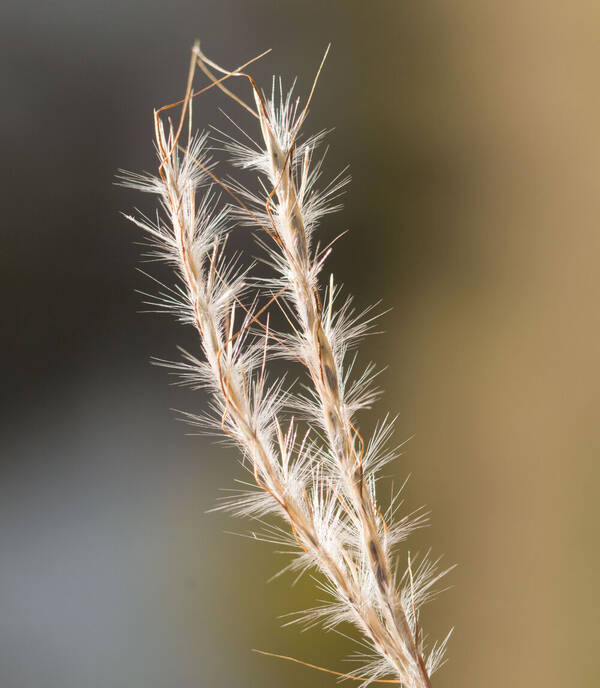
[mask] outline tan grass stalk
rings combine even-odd
[[[290,533],[273,526],[264,537],[296,548],[295,568],[319,567],[333,602],[306,614],[308,620],[322,619],[328,627],[350,621],[360,629],[375,654],[357,678],[368,683],[390,674],[407,688],[431,688],[430,675],[441,662],[444,644],[434,647],[426,660],[417,607],[431,597],[431,586],[440,576],[426,559],[414,571],[410,564],[400,586],[395,578],[390,548],[424,521],[421,514],[392,523],[395,506],[384,519],[375,499],[375,471],[393,456],[382,447],[389,434],[389,424],[382,424],[366,446],[352,418],[357,408],[369,406],[375,395],[371,388],[371,367],[349,392],[343,361],[347,346],[366,332],[368,325],[353,316],[347,303],[338,310],[335,303],[336,291],[332,283],[324,306],[317,277],[328,252],[313,251],[311,239],[318,218],[330,210],[339,182],[319,194],[315,187],[321,165],[311,166],[313,153],[320,136],[298,146],[298,133],[308,110],[297,111],[289,96],[267,101],[251,80],[264,147],[258,154],[237,143],[229,146],[242,166],[255,168],[268,177],[272,189],[261,202],[242,187],[230,188],[216,177],[205,151],[206,137],[192,137],[190,108],[194,70],[197,59],[215,84],[240,101],[221,83],[230,76],[242,74],[241,68],[216,80],[206,65],[221,69],[206,59],[195,45],[179,126],[163,125],[160,109],[155,115],[155,137],[159,160],[159,176],[126,175],[124,184],[159,195],[166,219],[153,223],[142,217],[130,218],[147,232],[162,257],[174,264],[182,285],[163,294],[156,305],[174,311],[198,330],[205,361],[189,355],[177,366],[187,382],[211,387],[218,426],[237,443],[247,460],[258,490],[239,495],[229,505],[235,512],[260,517],[274,511],[289,524]],[[203,187],[215,181],[232,196],[246,219],[266,227],[276,243],[268,250],[280,277],[273,281],[270,294],[286,293],[295,317],[291,332],[273,334],[253,299],[248,306],[246,275],[225,258],[224,247],[228,230],[225,210],[216,210],[216,199]],[[312,399],[296,399],[281,379],[268,383],[267,358],[281,352],[304,363],[312,380]],[[280,419],[293,404],[309,408],[314,422],[324,430],[322,442],[315,426],[300,440],[298,425],[292,417],[285,432]],[[189,119],[187,146],[180,143],[186,115]]]
[[[412,632],[394,580],[392,564],[385,543],[385,522],[366,483],[362,462],[364,443],[351,419],[352,413],[344,396],[343,381],[344,373],[340,357],[335,357],[331,339],[330,315],[324,314],[316,278],[319,271],[319,259],[309,252],[310,238],[302,212],[302,196],[309,183],[311,150],[305,149],[299,190],[296,186],[293,165],[295,143],[304,117],[304,110],[297,122],[290,122],[286,131],[278,131],[260,93],[254,89],[263,140],[270,163],[269,175],[273,190],[267,202],[267,208],[280,239],[281,253],[287,269],[285,273],[300,327],[298,336],[302,341],[305,354],[303,361],[309,371],[316,393],[331,453],[335,458],[346,497],[351,504],[362,534],[362,556],[369,564],[376,585],[378,604],[387,633],[381,639],[386,646],[386,654],[393,657],[395,666],[401,666],[407,683],[426,688],[432,686],[419,649],[418,627]],[[334,303],[330,288],[330,305]]]

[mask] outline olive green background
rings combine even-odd
[[[194,337],[162,316],[137,314],[148,282],[136,272],[139,236],[117,213],[148,201],[113,185],[115,170],[152,168],[152,108],[182,95],[190,46],[197,36],[211,56],[231,67],[270,46],[274,52],[253,71],[266,87],[273,72],[298,78],[299,93],[305,93],[327,42],[334,47],[318,87],[307,128],[334,127],[327,167],[330,173],[350,162],[353,179],[343,212],[324,221],[324,237],[348,228],[328,266],[363,305],[380,298],[392,309],[381,321],[386,334],[366,341],[362,357],[389,366],[382,379],[388,392],[374,413],[399,413],[398,439],[412,438],[388,473],[397,485],[409,474],[406,508],[427,504],[433,523],[408,543],[412,553],[428,549],[459,566],[448,578],[451,589],[425,610],[423,622],[434,637],[455,626],[448,663],[434,679],[435,688],[590,687],[598,685],[598,550],[599,352],[600,7],[592,2],[263,1],[223,0],[9,2],[0,11],[3,97],[1,137],[2,241],[0,280],[3,318],[0,513],[0,685],[4,688],[186,688],[210,686],[331,686],[336,679],[299,666],[251,654],[258,647],[346,671],[342,659],[354,646],[335,634],[284,628],[278,616],[312,604],[318,596],[310,578],[291,589],[289,577],[266,582],[285,560],[270,547],[226,533],[248,531],[250,524],[206,512],[241,473],[235,451],[189,435],[170,409],[202,410],[205,398],[168,385],[168,375],[148,364],[149,355],[176,358],[176,344],[194,348]],[[196,117],[203,125],[223,123],[217,105],[250,126],[233,104],[214,96],[197,106]],[[363,418],[361,428],[371,428],[375,415]]]

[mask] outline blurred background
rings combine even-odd
[[[273,73],[299,77],[299,93],[306,93],[327,42],[334,43],[306,125],[312,131],[335,125],[327,167],[331,173],[350,162],[353,179],[342,212],[325,220],[324,237],[350,228],[328,265],[363,306],[380,297],[392,310],[382,321],[386,334],[366,341],[362,356],[386,366],[386,395],[374,414],[399,413],[398,439],[413,437],[391,472],[397,483],[412,474],[406,490],[407,509],[424,504],[432,511],[432,527],[412,537],[411,552],[431,550],[460,565],[447,580],[453,587],[426,610],[423,622],[434,638],[455,627],[447,664],[436,677],[435,688],[598,686],[598,596],[599,320],[600,6],[595,2],[304,1],[300,3],[247,0],[56,0],[40,2],[4,0],[0,15],[2,105],[1,128],[2,249],[0,256],[3,373],[0,457],[0,684],[3,688],[188,688],[204,686],[331,686],[335,678],[250,652],[254,647],[343,670],[350,643],[334,634],[283,629],[279,616],[313,603],[315,592],[309,578],[290,592],[290,578],[265,582],[285,562],[269,547],[227,533],[248,531],[249,524],[206,512],[241,473],[235,452],[188,433],[171,409],[202,410],[203,397],[171,386],[167,372],[149,365],[149,357],[177,358],[176,344],[194,348],[194,336],[162,316],[140,315],[141,297],[133,292],[150,286],[138,272],[139,235],[118,213],[151,206],[150,199],[113,186],[116,169],[153,169],[152,109],[183,95],[190,46],[197,36],[211,57],[232,67],[271,46],[273,52],[252,71],[267,88]],[[195,109],[198,124],[223,124],[218,108],[252,126],[235,105],[214,93]],[[376,415],[364,417],[361,427],[370,428]]]

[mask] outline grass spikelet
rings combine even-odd
[[[154,308],[170,312],[197,331],[200,351],[183,355],[181,363],[158,362],[175,369],[183,384],[211,391],[211,412],[187,418],[192,423],[222,434],[238,446],[250,479],[221,500],[217,507],[254,520],[261,527],[251,535],[278,545],[293,557],[285,571],[318,570],[327,603],[299,614],[292,620],[331,628],[350,623],[362,634],[361,666],[351,674],[326,670],[341,678],[403,685],[407,688],[431,688],[431,675],[443,662],[446,639],[427,650],[418,610],[435,595],[435,586],[446,572],[427,556],[415,566],[410,560],[403,576],[396,578],[396,546],[428,520],[423,510],[399,516],[402,504],[397,491],[384,514],[378,502],[376,487],[380,469],[397,456],[397,448],[390,446],[393,422],[387,415],[368,438],[362,438],[356,414],[377,402],[376,369],[372,364],[355,374],[355,355],[350,353],[374,327],[374,309],[358,313],[331,276],[325,285],[320,277],[332,246],[320,248],[317,236],[320,220],[339,208],[339,197],[348,181],[345,171],[323,185],[323,156],[318,152],[328,132],[302,137],[314,85],[305,105],[275,77],[269,97],[259,89],[243,66],[230,72],[210,60],[194,45],[184,99],[154,112],[157,175],[121,173],[120,183],[157,197],[158,212],[154,220],[140,214],[126,216],[146,233],[151,256],[174,267],[175,284],[163,286],[149,302]],[[255,116],[258,130],[230,137],[217,128],[215,137],[193,132],[191,104],[194,97],[216,86]],[[225,249],[235,223],[263,231],[258,243],[272,269],[272,277],[259,280]],[[250,191],[237,180],[219,178],[208,147],[215,138],[237,167],[257,176],[259,192]],[[271,360],[282,357],[305,370],[300,390],[269,370]],[[276,304],[286,313],[288,331],[273,331],[268,313]],[[229,79],[243,79],[253,99],[253,107],[231,91]],[[194,92],[196,67],[208,76],[208,84]]]

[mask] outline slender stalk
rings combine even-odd
[[[361,528],[364,558],[368,561],[377,586],[379,606],[388,632],[387,637],[395,640],[394,647],[402,647],[402,656],[395,657],[395,663],[405,663],[408,653],[415,686],[430,688],[431,684],[421,655],[418,649],[418,639],[413,635],[397,591],[392,572],[392,566],[381,536],[382,519],[366,483],[361,458],[361,438],[351,420],[351,413],[345,400],[341,381],[344,375],[341,365],[334,355],[332,345],[323,323],[323,312],[316,275],[318,271],[316,260],[309,255],[309,238],[302,212],[300,195],[295,183],[293,165],[295,131],[287,150],[282,147],[262,97],[255,89],[254,94],[260,118],[261,132],[270,164],[269,175],[273,190],[267,202],[267,209],[280,240],[281,252],[287,269],[285,273],[300,327],[299,336],[304,339],[306,355],[303,361],[310,374],[322,413],[322,422],[326,432],[331,453],[336,458],[340,478]],[[311,152],[307,149],[304,157],[300,190],[307,187]],[[272,211],[270,207],[274,197],[276,209]]]
[[[336,587],[354,613],[356,623],[384,652],[391,663],[399,662],[401,667],[409,658],[403,655],[403,646],[390,636],[388,630],[376,613],[362,602],[359,577],[351,557],[345,556],[339,561],[335,560],[315,528],[313,511],[310,505],[295,498],[288,488],[281,453],[286,451],[286,438],[279,436],[280,456],[275,453],[269,441],[257,427],[252,417],[249,386],[243,382],[247,377],[242,364],[237,361],[232,346],[232,327],[235,304],[225,326],[215,319],[211,290],[215,277],[218,247],[216,243],[211,256],[198,256],[194,246],[194,231],[189,221],[195,214],[195,190],[182,181],[173,130],[166,136],[161,122],[157,120],[156,132],[157,146],[162,157],[160,169],[163,196],[169,212],[180,271],[183,277],[194,321],[213,379],[214,387],[224,410],[223,414],[243,452],[251,459],[256,484],[277,504],[280,513],[289,524],[296,540],[310,559]]]
[[[156,255],[173,265],[180,282],[157,297],[154,303],[197,329],[204,359],[188,355],[183,363],[174,364],[186,382],[211,389],[214,414],[209,423],[230,437],[239,446],[256,488],[236,495],[223,506],[237,514],[258,517],[276,513],[285,526],[270,526],[262,538],[288,546],[296,557],[289,566],[302,571],[315,566],[324,576],[323,588],[332,596],[329,604],[303,613],[308,621],[323,621],[328,628],[348,621],[358,627],[373,655],[358,675],[324,671],[366,682],[400,683],[406,688],[431,688],[430,677],[442,660],[445,641],[425,656],[418,623],[418,607],[432,597],[431,586],[442,576],[426,558],[413,570],[410,561],[400,589],[393,572],[390,548],[423,522],[422,516],[410,515],[394,523],[395,505],[384,518],[375,499],[375,471],[395,456],[384,447],[390,424],[382,424],[366,445],[353,420],[355,409],[368,406],[374,395],[369,389],[371,369],[359,380],[354,393],[348,391],[343,355],[347,342],[360,336],[366,327],[351,318],[343,323],[347,308],[335,309],[332,284],[325,306],[321,300],[318,276],[325,256],[311,250],[311,235],[316,219],[327,211],[335,186],[320,195],[313,189],[318,173],[310,163],[316,140],[298,149],[296,139],[307,109],[297,116],[288,96],[277,108],[273,100],[267,103],[243,68],[229,73],[206,59],[195,44],[184,99],[155,111],[155,142],[159,159],[158,176],[125,174],[123,184],[157,195],[163,212],[154,223],[143,216],[128,218],[146,231]],[[236,143],[234,151],[243,164],[267,174],[272,190],[263,207],[254,212],[242,199],[257,200],[242,187],[231,188],[214,174],[206,149],[206,135],[192,135],[191,99],[216,85],[258,117],[265,148],[257,154]],[[259,319],[265,309],[256,310],[257,296],[244,306],[249,288],[245,274],[224,251],[229,230],[228,209],[219,210],[209,185],[218,185],[234,199],[244,217],[266,228],[276,244],[270,255],[279,272],[275,299],[284,292],[295,315],[291,333],[274,333]],[[281,377],[268,381],[267,360],[281,350],[305,364],[312,382],[313,400],[297,399]],[[257,113],[221,84],[231,76],[248,76],[255,95]],[[292,415],[284,432],[282,418],[300,403],[308,407],[321,432],[310,424],[304,439],[298,440],[299,426]],[[211,81],[209,86],[193,92],[194,72],[198,60]],[[163,123],[161,113],[182,104],[182,113],[177,125]],[[188,145],[179,141],[188,117]],[[225,74],[216,80],[203,61]],[[191,417],[192,422],[205,423],[204,419]]]

